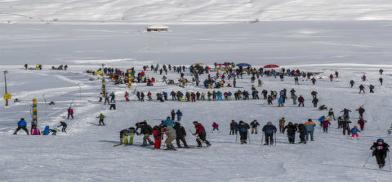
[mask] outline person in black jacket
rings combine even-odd
[[[237,135],[238,127],[237,121],[236,123],[233,119],[230,124],[230,133],[228,134],[233,135]]]
[[[177,146],[178,148],[182,148],[181,143],[182,142],[185,148],[189,148],[185,139],[186,135],[186,131],[184,127],[178,122],[175,122],[174,128],[176,131],[176,140]]]
[[[373,152],[372,153],[373,156],[375,156],[380,169],[382,169],[385,165],[385,159],[387,156],[388,151],[389,153],[389,145],[386,143],[385,143],[383,139],[378,139],[377,142],[373,143],[372,147],[370,148]]]
[[[285,126],[283,130],[283,134],[287,129],[287,132],[288,140],[290,144],[294,144],[295,142],[295,134],[297,130],[297,127],[291,122],[289,122],[288,125]]]
[[[246,123],[242,121],[240,121],[238,125],[238,132],[239,130],[241,144],[245,144],[247,143],[248,135],[248,131],[250,128],[249,124]]]
[[[300,140],[299,144],[300,143],[306,144],[305,135],[306,137],[306,131],[305,127],[303,123],[301,123],[298,125],[298,129]]]
[[[143,139],[143,143],[142,146],[145,146],[149,144],[152,145],[155,143],[150,139],[150,135],[152,134],[152,128],[151,126],[147,124],[147,121],[143,121],[143,122],[136,123],[136,134],[138,135],[142,134],[144,135]],[[140,129],[140,132],[137,131]]]
[[[251,127],[251,134],[257,134],[258,132],[258,130],[257,129],[260,124],[256,121],[258,120],[255,120],[250,123]]]
[[[265,144],[263,145],[273,145],[274,142],[273,137],[276,132],[277,132],[277,128],[271,123],[273,122],[268,122],[262,129],[263,133],[264,131],[265,137]]]

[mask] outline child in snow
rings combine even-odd
[[[355,126],[351,129],[352,139],[358,139],[359,138],[359,134],[358,134],[360,131],[357,126]]]
[[[217,130],[218,132],[219,130],[219,124],[218,124],[215,122],[213,122],[212,127],[213,127],[213,131]]]

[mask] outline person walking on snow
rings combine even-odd
[[[385,165],[385,160],[388,154],[389,150],[389,145],[386,143],[385,143],[383,139],[377,139],[377,141],[373,143],[373,144],[370,149],[371,151],[372,149],[372,156],[375,156],[377,163],[378,164],[380,169],[382,169]]]
[[[359,137],[360,130],[359,130],[357,126],[355,126],[351,129],[351,133],[352,139],[358,139]]]
[[[308,119],[308,121],[304,123],[305,128],[306,132],[306,140],[309,141],[309,137],[311,141],[314,141],[314,129],[316,125],[317,124],[313,121],[311,120],[313,119]]]
[[[364,115],[365,109],[362,107],[364,106],[361,106],[357,109],[355,110],[358,111],[360,118],[363,118],[363,113]]]
[[[196,121],[193,122],[193,123],[196,130],[196,131],[193,135],[197,136],[196,137],[196,140],[198,144],[197,148],[198,147],[202,147],[202,143],[206,143],[207,147],[211,146],[210,142],[206,139],[206,132],[203,125],[200,123]]]
[[[186,131],[184,127],[178,122],[176,122],[174,128],[176,131],[176,143],[178,148],[182,148],[181,143],[182,142],[185,148],[189,148],[186,141],[185,136],[186,138]]]
[[[167,137],[165,141],[167,151],[168,150],[175,150],[175,148],[173,144],[172,143],[176,138],[176,130],[174,128],[175,123],[174,122],[170,117],[167,117],[167,119],[163,121],[162,125],[165,126],[165,133]]]
[[[328,129],[331,124],[330,119],[328,118],[326,118],[322,123],[323,132],[326,133],[328,133]]]
[[[213,130],[211,131],[214,132],[215,130],[219,131],[219,124],[215,122],[213,122],[212,125]]]
[[[178,109],[176,113],[177,117],[177,121],[181,121],[181,119],[183,115],[183,113]]]
[[[230,124],[230,131],[229,135],[237,135],[237,127],[238,129],[237,125],[238,125],[233,119]]]
[[[162,134],[162,130],[160,126],[154,126],[152,130],[152,134],[154,138],[154,148],[155,150],[159,150],[161,147]]]
[[[263,145],[273,145],[274,143],[274,134],[276,134],[277,130],[275,126],[271,123],[273,122],[268,122],[262,129],[263,133],[264,131],[265,139],[265,144]]]
[[[238,127],[239,132],[240,136],[240,142],[241,144],[245,144],[247,143],[248,135],[248,131],[250,128],[248,124],[242,121],[240,121]]]
[[[285,126],[285,122],[286,122],[284,117],[282,117],[279,121],[279,129],[280,133],[284,133],[283,132]]]
[[[17,135],[18,131],[22,129],[23,130],[25,131],[28,136],[29,134],[27,127],[27,123],[24,118],[21,118],[18,122],[17,124],[18,126],[14,133],[12,134]]]
[[[287,132],[287,134],[288,140],[290,144],[294,144],[295,142],[295,134],[297,130],[297,127],[291,122],[289,122],[288,125],[285,126],[283,130],[283,134],[286,130]]]
[[[301,94],[299,98],[298,99],[298,103],[299,101],[298,107],[302,107],[300,106],[304,107],[304,102],[305,100],[303,96]]]

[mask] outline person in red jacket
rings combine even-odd
[[[219,131],[219,124],[215,122],[213,122],[212,127],[213,127],[213,131],[212,132],[216,130]]]
[[[304,98],[301,94],[299,98],[298,99],[298,103],[299,101],[298,107],[302,107],[300,106],[304,107]]]
[[[161,145],[162,135],[161,127],[157,126],[154,126],[153,129],[152,133],[154,138],[154,149],[160,149]]]
[[[192,135],[197,135],[197,139],[196,140],[198,144],[198,147],[202,147],[202,143],[206,143],[207,147],[209,147],[211,145],[209,141],[207,140],[206,139],[206,134],[204,126],[200,123],[196,121],[193,122],[193,123],[196,130],[196,132]]]
[[[67,119],[71,119],[70,118],[74,119],[74,115],[73,117],[74,113],[74,112],[73,108],[69,107],[67,111],[68,113]]]

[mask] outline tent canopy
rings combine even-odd
[[[265,65],[264,68],[279,68],[279,65],[275,64],[267,64],[269,65]]]
[[[247,63],[240,63],[236,65],[239,67],[250,67],[251,65]]]

